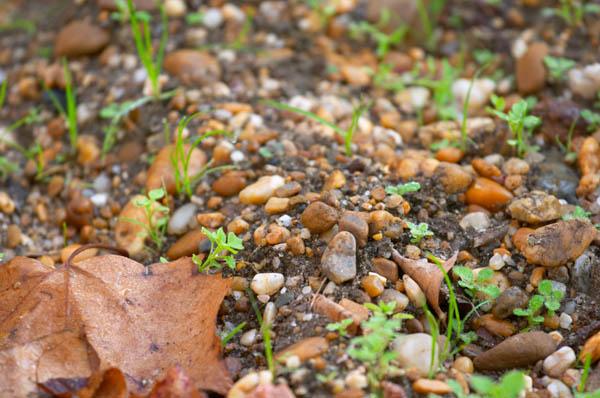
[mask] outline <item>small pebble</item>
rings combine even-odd
[[[549,376],[558,378],[569,368],[575,363],[576,359],[576,355],[572,348],[566,346],[559,349],[552,354],[545,358],[543,362],[543,367],[544,373]]]
[[[284,282],[284,276],[279,273],[261,273],[255,275],[250,285],[251,289],[257,294],[273,295],[275,293],[283,286]]]

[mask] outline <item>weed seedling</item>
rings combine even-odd
[[[575,66],[575,61],[569,59],[563,58],[558,58],[547,56],[544,59],[544,63],[549,70],[551,79],[555,82],[559,82],[565,80],[567,76],[566,73],[567,71]]]
[[[557,144],[565,153],[565,161],[568,163],[573,163],[577,160],[578,154],[577,152],[571,150],[571,145],[572,135],[576,124],[578,120],[580,115],[578,115],[571,124],[568,134],[566,145],[562,144],[557,134],[556,139]]]
[[[471,378],[471,385],[473,388],[480,396],[488,398],[517,398],[521,392],[525,389],[526,384],[523,372],[517,371],[512,371],[505,374],[497,384],[491,379],[487,377],[479,375],[473,375]]]
[[[275,375],[275,363],[273,357],[273,353],[271,339],[270,325],[264,322],[261,314],[253,294],[251,290],[246,287],[245,290],[249,297],[251,304],[256,315],[259,323],[263,339],[265,346],[265,355],[267,362],[268,368],[272,375]]]
[[[588,131],[592,132],[596,130],[600,125],[600,114],[591,111],[587,109],[585,109],[581,111],[580,115],[585,119],[588,124]]]
[[[232,134],[223,130],[214,130],[204,134],[202,136],[195,138],[186,154],[184,145],[185,141],[183,137],[183,131],[189,122],[201,113],[197,113],[188,117],[184,117],[180,122],[178,126],[177,135],[174,149],[170,155],[170,160],[175,172],[175,184],[178,195],[184,192],[191,198],[193,192],[193,188],[199,183],[202,178],[209,174],[220,170],[233,168],[236,166],[228,165],[211,167],[214,162],[213,158],[208,162],[194,175],[190,175],[189,168],[192,154],[194,149],[200,144],[202,140],[210,136],[218,134],[223,134],[232,137]],[[168,127],[165,120],[165,134],[168,138]]]
[[[193,13],[188,13],[186,16],[186,22],[191,25],[198,25],[202,23],[204,19],[204,13],[200,12],[191,12]]]
[[[312,119],[326,126],[331,128],[343,137],[345,141],[345,148],[346,156],[352,156],[351,146],[352,138],[355,130],[358,124],[358,121],[363,113],[370,107],[370,104],[364,105],[360,102],[359,106],[353,109],[352,121],[350,126],[347,131],[311,112],[307,111],[277,102],[271,101],[261,100],[262,103],[281,109],[295,112]]]
[[[486,284],[492,277],[494,272],[492,269],[486,268],[479,271],[476,278],[470,268],[462,266],[455,266],[452,271],[461,279],[458,282],[459,286],[463,287],[468,295],[473,298],[480,292],[495,299],[501,293],[498,287],[492,284]]]
[[[122,220],[134,223],[144,228],[144,230],[139,236],[151,238],[159,252],[162,250],[163,240],[168,222],[169,207],[163,205],[158,201],[166,196],[166,192],[164,188],[157,188],[159,189],[149,190],[147,197],[144,196],[134,199],[133,203],[135,206],[144,210],[148,223],[144,223],[137,220],[126,218],[121,218]],[[155,251],[153,249],[149,248],[151,251]]]
[[[244,249],[241,239],[236,236],[232,231],[227,236],[221,226],[216,232],[212,232],[203,227],[201,232],[210,239],[211,245],[209,254],[203,262],[197,255],[193,255],[193,262],[198,265],[198,271],[203,272],[213,267],[219,269],[223,266],[219,262],[219,260],[224,260],[227,265],[234,270],[236,266],[234,257],[230,255],[221,255],[221,252],[225,250],[235,255],[240,250]]]
[[[0,87],[0,109],[2,109],[4,103],[7,87],[8,79],[5,79]]]
[[[353,321],[350,317],[339,322],[333,323],[329,323],[326,327],[327,330],[334,331],[338,333],[339,335],[343,337],[348,335],[347,328]]]
[[[513,313],[518,316],[526,316],[530,325],[525,330],[525,331],[529,330],[537,324],[543,322],[544,318],[540,315],[534,315],[544,306],[545,306],[549,315],[554,316],[555,312],[560,306],[560,301],[563,299],[564,292],[552,289],[552,285],[550,281],[544,280],[539,283],[538,287],[539,295],[534,295],[530,300],[527,309],[517,308],[513,310]]]
[[[395,186],[390,186],[385,188],[385,191],[389,194],[404,195],[405,193],[418,191],[420,188],[420,184],[417,182],[412,181],[404,184],[399,184]]]
[[[317,14],[320,28],[324,27],[335,14],[336,12],[336,7],[327,0],[301,0],[304,2]]]
[[[423,237],[429,236],[433,236],[433,232],[429,230],[429,226],[425,223],[421,223],[417,225],[408,221],[405,222],[408,227],[409,227],[412,238],[410,241],[412,243],[418,244]]]
[[[0,156],[0,179],[5,182],[8,177],[9,173],[11,173],[18,170],[19,169],[19,165],[12,163],[4,156]]]
[[[590,2],[581,2],[577,0],[560,0],[560,6],[555,8],[546,8],[542,10],[542,14],[549,16],[556,16],[560,18],[568,25],[573,27],[581,25],[585,14],[600,14],[600,5]]]
[[[241,50],[244,46],[247,40],[248,35],[252,27],[253,20],[254,16],[254,10],[250,8],[247,12],[245,21],[242,27],[240,32],[231,46],[232,49],[237,50]]]
[[[378,306],[370,303],[365,303],[366,307],[374,312],[366,321],[362,322],[361,326],[366,333],[362,336],[354,337],[350,342],[347,352],[349,356],[356,360],[363,362],[367,369],[367,378],[372,391],[375,392],[379,391],[380,381],[391,371],[396,369],[391,363],[397,355],[394,351],[389,351],[388,346],[394,339],[400,336],[399,330],[403,320],[413,318],[408,314],[400,313],[393,315],[393,311],[395,307],[396,303],[393,301],[387,304],[383,302]]]
[[[221,348],[224,349],[228,341],[236,334],[242,329],[246,326],[246,322],[244,321],[236,327],[224,337],[221,341]]]
[[[550,316],[554,316],[555,312],[559,309],[561,301],[564,295],[563,291],[557,290],[553,290],[551,281],[546,280],[542,280],[538,286],[538,290],[543,298],[545,308],[546,307],[547,311]]]
[[[489,50],[485,49],[476,49],[472,51],[472,53],[473,57],[477,63],[481,66],[484,66],[491,63],[498,56]]]
[[[414,81],[414,84],[428,88],[433,91],[433,101],[436,105],[438,116],[441,120],[457,120],[457,115],[453,105],[454,97],[452,91],[452,85],[456,79],[460,74],[460,70],[452,66],[447,59],[442,59],[442,77],[438,80],[434,80],[431,78],[421,78]],[[428,61],[428,69],[432,75],[435,68],[435,64],[432,58],[429,59],[432,61]]]
[[[433,50],[436,44],[435,29],[438,19],[444,7],[446,0],[435,0],[431,1],[417,0],[417,7],[420,20],[426,36],[426,46],[429,50]]]
[[[370,68],[368,68],[369,72],[373,75],[373,83],[374,85],[383,89],[392,91],[396,93],[405,89],[405,83],[406,83],[404,78],[393,73],[393,65],[381,62],[378,66],[377,73]]]
[[[591,212],[586,212],[582,207],[577,205],[574,210],[573,213],[563,215],[563,220],[576,219],[580,219],[591,222],[590,218]]]
[[[492,94],[491,99],[495,109],[488,107],[487,110],[495,116],[507,122],[514,138],[507,141],[510,146],[516,146],[518,156],[522,158],[525,152],[530,150],[535,151],[540,149],[536,146],[530,146],[528,143],[528,137],[533,129],[541,123],[541,119],[535,116],[527,115],[529,108],[528,102],[523,99],[514,104],[508,114],[503,112],[505,99]]]
[[[322,374],[316,374],[316,379],[320,382],[324,384],[328,383],[329,382],[335,378],[338,374],[338,372],[334,371],[333,371],[326,375],[326,376]]]
[[[153,94],[157,99],[160,94],[160,89],[158,79],[161,71],[163,59],[167,38],[167,16],[163,6],[160,2],[156,3],[160,11],[162,22],[162,31],[161,38],[156,58],[154,57],[149,26],[149,20],[146,18],[139,18],[135,10],[132,0],[127,0],[128,9],[129,11],[131,24],[138,53],[141,60],[146,70],[153,89]],[[140,20],[144,30],[140,31],[139,24]]]
[[[383,30],[388,23],[391,17],[390,9],[384,8],[381,14],[381,18],[378,24],[374,25],[366,21],[361,21],[358,23],[351,25],[350,32],[353,37],[357,37],[366,34],[368,35],[377,42],[377,46],[376,55],[381,59],[385,57],[393,45],[400,43],[408,32],[408,26],[404,24],[390,34],[385,33]]]

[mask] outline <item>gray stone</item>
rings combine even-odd
[[[515,285],[504,291],[498,296],[492,309],[492,312],[495,317],[501,319],[507,318],[513,314],[513,310],[517,308],[526,308],[529,301],[529,297],[525,291]]]
[[[578,292],[585,294],[589,294],[590,285],[592,269],[593,264],[597,261],[596,257],[592,254],[587,251],[575,260],[574,265],[572,269],[572,277],[573,289]]]
[[[576,172],[562,162],[557,162],[549,161],[539,165],[539,173],[535,174],[532,180],[534,187],[540,190],[545,191],[559,198],[565,199],[570,202],[576,202],[576,189],[579,183],[579,178]]]
[[[353,279],[356,275],[356,241],[354,237],[350,232],[342,231],[337,234],[330,242],[321,259],[321,268],[324,274],[332,281],[337,284]]]

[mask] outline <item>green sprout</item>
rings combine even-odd
[[[327,0],[301,0],[304,2],[317,14],[319,21],[319,25],[321,28],[327,24],[331,18],[335,15],[336,11],[336,7]]]
[[[134,101],[125,101],[122,103],[112,103],[100,110],[99,114],[101,118],[110,119],[110,124],[102,129],[105,135],[102,147],[102,157],[105,157],[108,152],[113,148],[116,141],[116,136],[121,120],[134,110],[153,100],[154,97],[147,96]],[[171,98],[178,90],[172,90],[159,96],[160,100]]]
[[[481,66],[485,66],[491,63],[496,59],[497,55],[491,51],[487,49],[474,49],[472,52],[473,57],[477,63]]]
[[[69,138],[72,153],[76,151],[78,134],[77,123],[77,114],[75,90],[73,86],[72,77],[69,70],[66,58],[62,57],[62,63],[65,80],[66,110],[62,105],[60,101],[54,93],[45,86],[45,89],[50,99],[57,110],[67,122],[69,131]]]
[[[213,267],[219,269],[223,266],[219,262],[219,260],[224,260],[227,265],[232,269],[235,269],[236,265],[233,255],[222,255],[221,251],[227,251],[235,255],[239,250],[243,250],[244,247],[241,239],[232,232],[230,232],[227,236],[221,226],[216,232],[212,232],[203,227],[202,228],[202,233],[208,237],[211,243],[210,252],[203,262],[197,255],[193,254],[193,262],[198,265],[198,271],[203,272]]]
[[[346,156],[352,156],[351,144],[353,135],[358,123],[358,121],[363,113],[370,107],[370,104],[364,105],[360,102],[359,106],[353,109],[352,121],[347,131],[311,112],[277,102],[264,100],[261,100],[262,103],[281,109],[298,113],[314,120],[326,126],[331,128],[343,137],[345,141],[345,148]]]
[[[28,19],[20,18],[16,18],[8,21],[6,24],[0,25],[0,32],[12,30],[22,30],[30,36],[35,33],[37,28],[34,22]]]
[[[228,341],[236,334],[242,329],[245,327],[246,323],[245,321],[243,322],[237,326],[230,332],[221,340],[221,348],[224,349]]]
[[[530,107],[527,101],[523,99],[513,105],[508,114],[503,112],[505,99],[492,94],[491,99],[495,109],[488,107],[487,110],[495,116],[507,122],[514,138],[508,141],[509,145],[517,147],[517,155],[522,158],[526,151],[536,151],[540,148],[536,146],[530,146],[527,141],[532,129],[541,124],[541,118],[527,114]]]
[[[327,330],[333,331],[337,332],[340,336],[348,336],[347,327],[353,323],[353,320],[350,318],[348,318],[336,323],[329,323],[326,327]]]
[[[367,369],[367,378],[372,391],[375,393],[380,390],[380,381],[384,379],[390,372],[396,369],[391,362],[396,358],[397,354],[393,351],[388,350],[389,344],[396,338],[400,336],[399,329],[401,328],[402,320],[411,319],[412,315],[403,313],[393,314],[396,302],[392,301],[389,303],[380,302],[379,306],[369,303],[363,304],[369,309],[373,311],[372,315],[366,320],[362,322],[361,326],[367,333],[362,336],[358,336],[352,339],[347,350],[348,355],[354,359],[363,362]]]
[[[467,135],[467,124],[468,108],[472,89],[475,81],[479,76],[482,71],[486,68],[487,64],[485,64],[479,68],[474,75],[471,80],[466,94],[465,99],[463,106],[463,112],[461,124],[461,149],[463,153],[466,153],[467,147],[467,141],[471,139]]]
[[[405,224],[409,227],[412,238],[410,241],[412,243],[418,244],[423,237],[429,236],[433,236],[433,232],[428,229],[429,227],[427,223],[421,223],[417,225],[406,220]]]
[[[144,231],[140,232],[139,236],[146,238],[147,237],[151,238],[159,252],[161,251],[168,221],[169,207],[162,204],[158,201],[166,196],[166,191],[163,187],[149,191],[147,197],[143,196],[133,199],[133,205],[144,210],[147,220],[147,224],[130,218],[121,218],[121,220],[127,221],[143,227]],[[148,248],[152,251],[155,250]]]
[[[251,304],[256,315],[259,323],[265,347],[265,355],[267,362],[268,368],[272,375],[275,375],[275,362],[273,356],[273,350],[271,340],[271,328],[269,324],[263,321],[263,319],[259,310],[258,305],[251,290],[247,286],[245,289],[249,297]]]
[[[383,59],[387,54],[392,46],[401,42],[408,32],[408,25],[403,25],[389,34],[385,33],[383,30],[388,24],[391,17],[390,9],[384,8],[381,13],[381,18],[377,25],[374,25],[366,21],[362,21],[351,25],[350,30],[352,36],[356,37],[368,34],[371,38],[377,42],[376,56]]]
[[[583,392],[585,388],[591,364],[591,355],[588,353],[586,356],[584,363],[584,369],[582,374],[581,381],[577,390],[575,393],[575,397],[578,398],[598,398],[596,397],[591,397]]]
[[[577,152],[571,150],[571,145],[572,137],[574,130],[576,124],[580,116],[580,113],[572,122],[568,133],[566,145],[561,142],[559,137],[557,134],[556,139],[557,144],[565,153],[565,161],[568,163],[573,163],[577,160],[578,154]]]
[[[186,154],[184,146],[185,142],[183,135],[183,131],[189,122],[200,114],[200,112],[187,117],[183,117],[178,126],[175,147],[170,155],[170,160],[175,172],[175,186],[178,194],[184,192],[191,198],[195,186],[207,175],[215,172],[221,170],[234,168],[236,166],[227,165],[211,167],[215,160],[212,159],[204,165],[201,168],[196,174],[190,176],[189,168],[193,151],[201,142],[204,139],[210,136],[218,134],[224,134],[231,137],[232,134],[223,130],[214,130],[195,138]],[[168,127],[165,120],[165,134],[168,142]]]
[[[0,178],[2,181],[6,181],[8,177],[9,173],[19,170],[20,166],[11,162],[4,156],[0,156]]]
[[[193,13],[188,13],[186,16],[186,22],[191,25],[198,25],[202,23],[204,19],[204,13],[202,12],[191,12]]]
[[[322,374],[316,374],[316,379],[320,382],[324,384],[328,383],[329,382],[335,378],[338,374],[338,372],[334,371],[333,371],[326,375],[326,376]]]
[[[492,284],[485,284],[492,278],[494,271],[486,267],[478,272],[476,279],[473,272],[470,268],[462,266],[455,266],[452,271],[461,279],[458,282],[459,286],[463,287],[468,295],[473,298],[480,292],[495,299],[501,293],[498,287]]]
[[[529,326],[523,330],[524,332],[530,330],[536,325],[540,323],[544,320],[543,316],[539,315],[535,315],[542,307],[544,303],[543,297],[539,295],[534,295],[530,300],[526,309],[516,308],[513,310],[513,314],[519,316],[523,317],[527,317],[528,322]]]
[[[431,77],[416,79],[413,84],[425,87],[433,91],[433,101],[436,105],[438,116],[441,120],[457,120],[457,115],[453,105],[454,97],[452,90],[452,85],[456,79],[460,74],[460,69],[452,66],[447,59],[442,59],[442,77],[438,80],[433,80]],[[432,74],[435,69],[435,64],[432,58],[429,58],[428,62],[430,74]]]
[[[126,0],[114,0],[114,4],[116,8],[116,11],[113,11],[110,15],[110,19],[118,21],[122,24],[129,20],[130,12]],[[151,21],[151,16],[148,12],[144,11],[135,11],[136,17],[139,20],[144,20]]]
[[[420,20],[426,36],[426,41],[425,46],[430,50],[434,50],[436,43],[435,30],[435,26],[447,0],[433,0],[431,1],[417,0],[417,7]]]
[[[234,42],[230,47],[235,50],[239,50],[243,48],[247,40],[247,37],[251,30],[254,16],[254,9],[249,9],[246,14],[246,18],[240,32],[239,33]]]
[[[5,79],[0,87],[0,109],[2,109],[4,102],[6,94],[8,79]]]
[[[585,109],[581,111],[580,115],[585,119],[588,124],[588,128],[587,129],[591,132],[596,130],[600,125],[600,114],[591,111],[587,109]]]
[[[520,371],[512,371],[505,374],[497,384],[491,379],[487,377],[479,375],[472,375],[470,383],[473,388],[480,396],[488,398],[517,398],[521,392],[525,389],[526,385],[524,373]]]
[[[545,308],[546,307],[547,311],[550,316],[554,316],[555,312],[559,309],[561,301],[564,295],[563,291],[558,290],[554,290],[551,282],[547,280],[542,280],[538,286],[538,290],[543,298]]]
[[[405,193],[418,191],[421,188],[419,183],[417,182],[412,181],[404,184],[399,184],[395,186],[390,186],[385,188],[385,191],[389,194],[404,195]]]
[[[167,16],[163,6],[160,2],[156,3],[159,8],[162,20],[162,31],[161,38],[156,58],[154,57],[149,26],[149,22],[148,18],[139,18],[139,14],[136,13],[132,0],[127,0],[128,8],[130,16],[130,20],[137,49],[139,56],[146,70],[153,89],[153,94],[157,99],[160,94],[160,89],[158,79],[161,71],[164,54],[167,38]],[[139,22],[141,21],[143,28],[140,32]]]
[[[371,75],[373,75],[373,83],[374,85],[383,89],[392,91],[395,93],[399,92],[405,89],[405,85],[406,83],[404,78],[393,73],[394,68],[392,64],[382,62],[378,64],[377,72],[373,71],[372,68],[366,67]]]
[[[545,56],[544,59],[544,63],[550,72],[550,76],[553,81],[558,82],[566,80],[567,75],[566,74],[567,71],[575,66],[575,61],[569,59],[563,58],[557,58],[549,56]]]
[[[586,221],[591,222],[590,218],[591,212],[586,212],[581,206],[577,205],[572,213],[563,215],[563,220],[576,219],[581,219]]]
[[[560,6],[555,8],[543,8],[542,13],[547,16],[556,16],[560,18],[568,25],[573,27],[581,25],[585,14],[600,14],[600,5],[589,2],[584,2],[584,4],[577,0],[560,0]]]

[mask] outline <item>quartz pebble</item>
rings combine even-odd
[[[425,300],[425,296],[423,292],[417,283],[408,275],[404,273],[403,278],[406,293],[413,305],[418,308],[422,307]]]
[[[354,237],[350,232],[342,231],[335,236],[328,245],[321,259],[321,268],[324,274],[332,281],[337,284],[353,279],[356,275],[356,241]]]
[[[254,344],[256,340],[257,335],[257,331],[256,329],[252,329],[248,331],[244,333],[243,333],[240,339],[240,344],[244,346],[250,346]]]
[[[558,378],[569,368],[575,363],[576,359],[576,355],[572,348],[565,346],[556,351],[552,354],[545,358],[543,362],[543,367],[544,373],[549,376]]]
[[[423,377],[427,376],[430,368],[432,356],[432,339],[430,335],[423,333],[414,333],[397,338],[392,342],[393,349],[397,354],[396,360],[402,369],[414,369],[419,375]],[[435,351],[433,369],[437,368],[439,360],[439,344],[435,344]]]
[[[574,93],[578,94],[587,99],[594,99],[600,89],[600,63],[595,63],[584,67],[583,69],[574,68],[569,71],[568,75],[569,83],[569,87]]]
[[[251,289],[257,294],[261,294],[272,295],[281,289],[284,283],[284,276],[279,273],[261,273],[254,276],[250,285]]]
[[[179,235],[186,232],[188,226],[192,220],[197,208],[194,204],[188,203],[175,210],[169,220],[167,228],[167,232],[170,234]]]
[[[267,202],[265,206],[265,211],[269,214],[273,214],[287,211],[289,207],[290,198],[283,198],[271,197]]]
[[[568,329],[571,327],[572,321],[572,317],[568,314],[564,312],[560,314],[559,321],[559,326],[563,329]]]
[[[482,212],[474,212],[466,215],[462,218],[459,224],[463,230],[467,230],[470,227],[474,229],[479,232],[484,230],[488,228],[490,224],[490,220],[486,213]]]
[[[262,177],[256,182],[243,189],[239,194],[240,201],[245,204],[263,204],[268,201],[268,199],[274,196],[276,190],[285,183],[284,178],[275,174],[274,176],[266,176]]]
[[[497,271],[503,268],[505,264],[503,257],[498,253],[495,253],[489,261],[488,266],[493,270]]]

